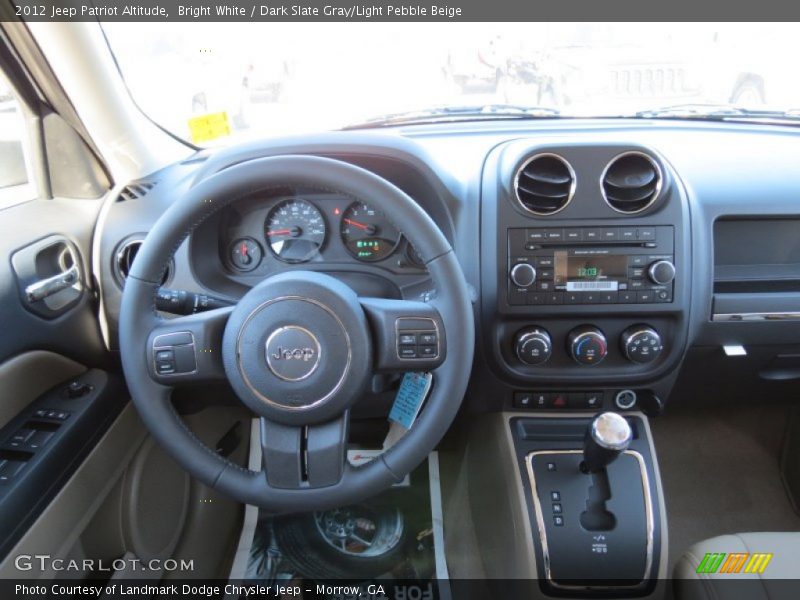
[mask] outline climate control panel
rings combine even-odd
[[[564,351],[574,364],[583,367],[593,367],[602,363],[610,353],[616,351],[601,328],[590,324],[572,328],[564,338]],[[618,353],[630,363],[642,365],[654,362],[662,355],[665,346],[661,336],[655,328],[646,324],[633,324],[625,329],[619,337]],[[525,366],[543,366],[550,360],[559,344],[558,339],[554,340],[549,331],[541,326],[528,326],[516,332],[513,342],[513,350],[517,360]]]

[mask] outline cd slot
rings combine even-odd
[[[594,242],[595,246],[601,246],[604,248],[622,247],[627,248],[636,247],[650,249],[658,247],[655,242],[625,241],[618,241],[614,242]],[[574,248],[576,244],[568,242],[543,242],[539,243],[527,242],[525,248],[531,251],[545,249]],[[591,243],[585,242],[586,246]]]

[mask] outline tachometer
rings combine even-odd
[[[340,233],[345,246],[352,255],[359,260],[370,262],[382,260],[392,254],[400,240],[400,232],[385,216],[382,212],[363,202],[355,202],[344,211],[341,222]]]
[[[269,213],[265,222],[265,236],[269,246],[277,258],[286,262],[293,263],[305,262],[317,255],[325,240],[326,234],[326,226],[324,218],[319,210],[310,202],[300,199],[290,199],[278,203]]]

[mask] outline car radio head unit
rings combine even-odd
[[[515,305],[558,304],[635,304],[672,302],[675,272],[673,251],[674,245],[672,225],[651,227],[508,229],[508,304]]]

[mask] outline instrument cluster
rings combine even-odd
[[[368,263],[395,270],[422,270],[423,266],[418,256],[396,225],[389,221],[385,214],[367,202],[333,194],[303,194],[297,193],[248,202],[230,209],[223,222],[226,267],[234,273],[247,274],[266,268],[270,262],[274,266],[321,262],[346,263]]]

